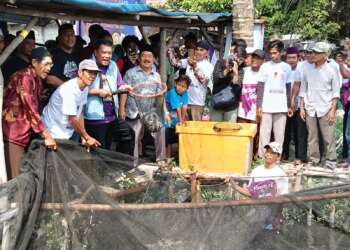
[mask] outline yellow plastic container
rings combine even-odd
[[[179,135],[179,153],[180,167],[185,170],[196,171],[204,173],[225,173],[246,175],[249,169],[252,159],[253,143],[253,139],[256,133],[257,126],[254,124],[219,122],[190,121],[176,127],[176,131]]]

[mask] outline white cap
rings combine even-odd
[[[266,148],[264,149],[269,148],[275,153],[277,153],[281,155],[282,153],[282,146],[277,142],[271,142],[263,147]]]

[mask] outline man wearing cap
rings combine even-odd
[[[293,139],[295,147],[295,159],[294,164],[299,165],[307,161],[307,129],[305,121],[302,120],[300,116],[300,97],[295,95],[293,100],[291,98],[291,105],[293,113],[288,116],[286,125],[284,142],[283,147],[282,160],[289,160],[289,149],[291,140],[293,134]],[[291,47],[286,49],[286,62],[290,65],[292,69],[291,78],[292,90],[296,83],[300,87],[301,75],[301,64],[299,61],[299,50],[295,47]]]
[[[251,66],[244,68],[244,74],[242,82],[242,89],[241,93],[239,106],[238,111],[238,122],[243,123],[257,123],[256,118],[256,112],[257,90],[257,86],[259,79],[259,71],[262,64],[264,63],[265,53],[263,50],[258,49],[251,52]],[[256,156],[258,149],[258,139],[259,135],[257,134],[254,140],[254,156]]]
[[[77,76],[78,67],[79,61],[79,57],[74,53],[74,49],[76,42],[76,38],[72,24],[66,23],[59,27],[58,35],[57,39],[58,43],[58,47],[52,51],[54,65],[47,79],[47,83],[50,87],[51,92],[63,83]]]
[[[334,125],[336,112],[336,105],[340,95],[340,87],[339,78],[336,71],[327,62],[327,55],[330,48],[328,44],[324,42],[317,42],[313,49],[314,63],[304,67],[301,76],[301,82],[300,95],[301,99],[300,112],[301,118],[306,121],[308,132],[308,155],[312,165],[318,165],[320,161],[319,141],[318,134],[320,129],[324,144],[326,167],[333,169],[336,167],[336,160],[337,158],[335,136],[335,129]]]
[[[30,61],[31,53],[32,51],[35,47],[35,35],[34,31],[30,31],[28,35],[21,43],[16,49],[14,54],[7,59],[1,67],[3,73],[5,86],[10,78],[12,74],[19,70],[23,69],[29,66],[31,62]],[[17,32],[17,36],[18,36],[20,32],[21,31]]]
[[[43,120],[51,135],[57,139],[69,139],[76,140],[75,136],[73,136],[74,132],[80,136],[87,148],[100,146],[100,143],[86,132],[84,125],[84,119],[82,114],[83,106],[87,103],[88,90],[88,86],[91,85],[100,71],[96,64],[93,60],[85,59],[79,65],[78,76],[64,83],[59,87],[56,90],[52,95],[48,103],[45,107],[43,113]]]

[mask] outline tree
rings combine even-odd
[[[267,22],[267,34],[300,34],[302,39],[328,39],[334,37],[341,27],[331,16],[334,6],[333,1],[327,0],[256,0],[256,17],[265,19]]]
[[[175,10],[180,10],[192,12],[208,12],[212,13],[217,12],[231,12],[232,10],[232,0],[168,0],[166,8],[172,9]]]

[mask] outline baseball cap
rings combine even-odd
[[[265,57],[265,52],[264,51],[260,49],[256,49],[252,54],[252,56],[255,55],[262,59],[266,58]]]
[[[209,50],[210,46],[208,42],[204,40],[202,40],[197,43],[197,47],[202,48],[206,50]]]
[[[79,65],[79,70],[86,70],[97,71],[99,72],[100,70],[97,65],[95,61],[90,59],[86,59],[82,61]]]
[[[282,153],[282,146],[277,142],[271,142],[263,147],[266,148],[264,149],[269,148],[275,153],[277,153],[281,155]]]
[[[317,42],[312,49],[312,51],[320,53],[328,53],[330,49],[330,47],[328,43],[324,42]]]

